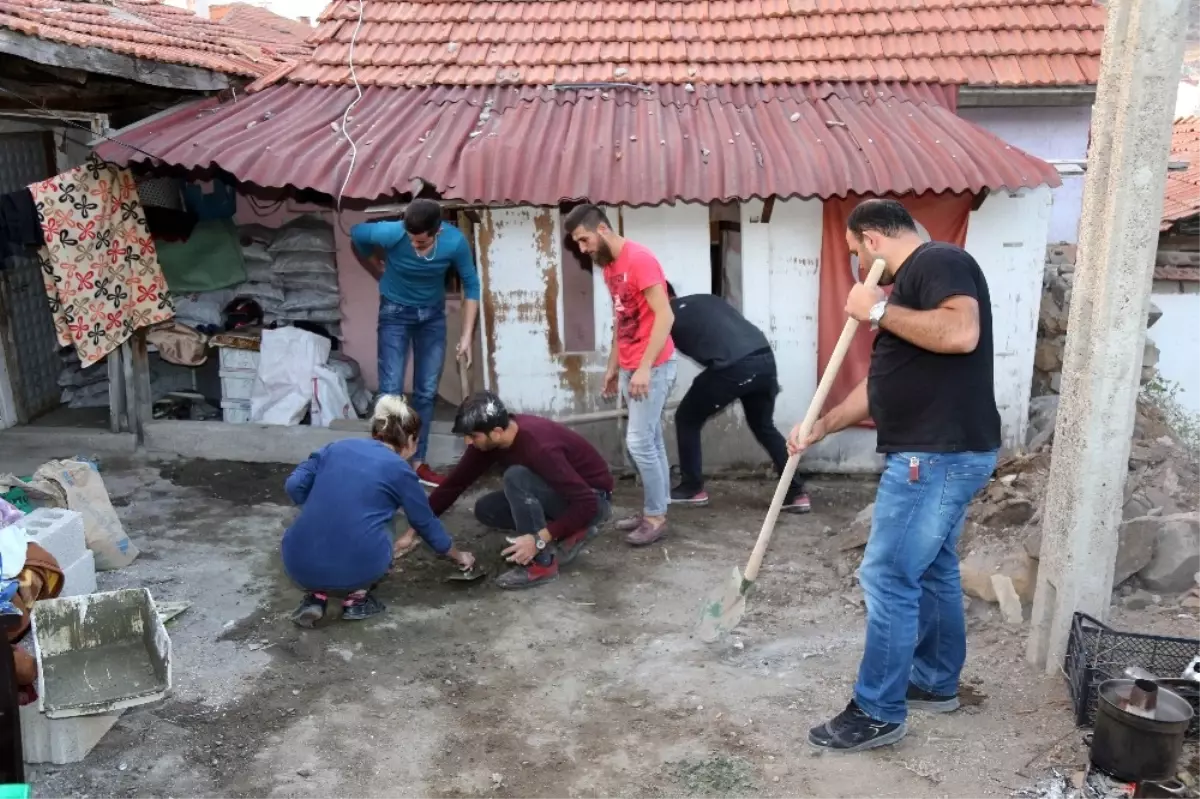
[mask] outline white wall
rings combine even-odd
[[[1197,321],[1200,317],[1200,284],[1193,282],[1155,281],[1151,300],[1162,312],[1162,317],[1148,330],[1147,335],[1159,349],[1158,369],[1163,379],[1178,385],[1180,389],[1176,399],[1182,407],[1195,414],[1200,414],[1200,360],[1196,345]]]
[[[1088,106],[1066,106],[1062,107],[1017,107],[987,108],[967,107],[958,109],[959,116],[982,126],[1008,143],[1042,159],[1086,159],[1092,109]],[[1064,177],[1062,186],[1054,190],[1048,237],[1047,241],[1077,243],[1084,177]]]
[[[555,355],[551,346],[553,324],[545,306],[549,279],[562,283],[561,239],[557,209],[517,208],[485,210],[479,232],[481,270],[487,274],[484,309],[485,347],[491,351],[496,390],[516,409],[556,416],[614,407],[599,400],[598,392],[612,335],[612,306],[599,269],[593,274],[597,352]],[[765,332],[775,352],[782,391],[776,407],[776,425],[784,432],[801,420],[816,389],[822,212],[820,200],[776,201],[770,223],[761,223],[762,202],[749,202],[741,206],[744,314]],[[1049,188],[992,194],[970,217],[966,244],[987,275],[992,298],[996,360],[995,385],[1006,447],[1020,446],[1025,436],[1044,258],[1051,209]],[[711,289],[708,208],[699,204],[607,210],[616,225],[618,218],[626,236],[650,248],[662,263],[667,277],[681,294],[707,292]],[[861,472],[879,469],[874,430],[855,429],[836,435],[812,450],[801,467],[808,471]],[[729,462],[765,462],[765,456],[745,430],[739,405],[706,427],[706,462],[714,467]],[[681,400],[699,368],[682,356],[672,402]],[[561,298],[550,312],[561,319]]]
[[[999,192],[990,194],[979,209],[972,212],[969,220],[966,247],[983,269],[991,296],[994,351],[994,389],[1002,423],[1003,447],[1020,448],[1025,442],[1042,287],[1048,230],[1051,214],[1050,189],[1042,187],[1017,193]]]
[[[1186,81],[1181,81],[1178,87],[1176,101],[1175,118],[1179,119],[1200,113],[1200,85]]]

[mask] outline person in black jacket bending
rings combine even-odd
[[[708,505],[709,497],[705,490],[702,468],[701,431],[707,420],[736,400],[741,401],[747,423],[756,439],[769,455],[777,472],[781,475],[788,458],[786,441],[773,422],[775,402],[779,390],[775,360],[766,336],[722,298],[709,293],[678,297],[672,285],[668,283],[668,297],[675,317],[671,335],[679,352],[705,367],[688,389],[675,414],[681,476],[681,483],[671,491],[671,504],[690,505]],[[808,513],[812,505],[798,476],[793,478],[783,505],[783,512]]]

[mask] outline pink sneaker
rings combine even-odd
[[[664,520],[661,524],[656,527],[650,522],[643,519],[640,525],[626,536],[626,542],[631,545],[637,547],[646,546],[654,543],[662,539],[667,534],[667,522]]]

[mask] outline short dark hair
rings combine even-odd
[[[673,298],[677,297],[677,295],[674,286],[667,280],[666,285],[667,294],[669,298]]]
[[[406,206],[404,213],[404,224],[407,232],[420,235],[434,233],[438,230],[442,220],[442,208],[436,201],[428,199],[415,199]]]
[[[847,227],[856,237],[861,238],[867,230],[872,230],[888,237],[894,237],[904,233],[917,233],[918,229],[912,216],[899,201],[889,199],[868,199],[856,206],[850,214],[847,221]]]
[[[454,434],[463,436],[478,433],[486,434],[498,428],[506,429],[511,421],[509,411],[497,395],[489,391],[480,391],[464,400],[457,410],[452,430]]]
[[[612,225],[604,212],[599,206],[592,204],[585,204],[576,207],[569,212],[563,222],[564,229],[568,236],[580,226],[590,231],[595,231],[602,224],[612,229]]]

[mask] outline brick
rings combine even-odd
[[[27,532],[32,540],[52,555],[61,567],[77,562],[87,551],[82,515],[77,512],[64,509],[46,508],[38,508],[21,520],[20,524]]]
[[[36,702],[20,707],[22,742],[25,762],[30,764],[49,763],[59,765],[81,762],[116,723],[123,711],[61,719],[50,719],[38,710]]]
[[[65,582],[63,590],[60,596],[65,597],[77,596],[95,593],[97,588],[94,552],[86,549],[84,554],[73,563],[63,569]]]

